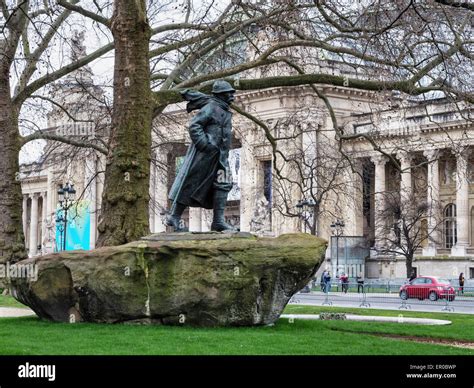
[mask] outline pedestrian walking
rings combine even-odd
[[[459,278],[459,293],[462,294],[464,293],[464,284],[465,280],[464,275],[463,273],[460,273]]]
[[[357,292],[360,293],[362,289],[362,293],[364,290],[364,278],[362,273],[360,272],[356,279],[358,285]]]
[[[349,286],[349,278],[347,274],[343,273],[342,274],[340,278],[342,286],[342,291],[345,293],[347,293]]]
[[[330,271],[326,270],[324,274],[324,291],[325,293],[329,293],[331,286],[331,280]]]

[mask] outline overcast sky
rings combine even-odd
[[[72,31],[84,31],[86,50],[88,54],[108,43],[112,40],[110,31],[106,28],[97,24],[82,16],[73,13],[66,21],[64,34],[69,37],[73,35]],[[155,27],[159,25],[184,21],[185,7],[188,3],[187,1],[163,0],[158,1],[149,0],[149,15],[151,27]],[[47,128],[47,114],[52,105],[42,103],[40,109],[38,100],[30,100],[25,103],[20,117],[24,120],[20,123],[20,130],[23,135],[42,128]],[[94,83],[99,86],[111,97],[113,92],[112,88],[114,57],[114,50],[96,60],[89,65],[94,75]],[[50,72],[70,62],[71,43],[69,39],[58,39],[52,41],[49,51],[49,67],[44,69],[42,76],[46,70]],[[30,163],[40,158],[45,141],[36,141],[26,145],[20,152],[20,163]],[[229,1],[199,0],[192,2],[193,11],[190,16],[190,21],[196,13],[198,13],[210,4],[213,4],[213,9],[206,14],[213,16],[228,5]],[[93,9],[91,0],[85,0],[80,3],[84,8]],[[110,16],[112,9],[108,8],[106,16]],[[12,85],[16,82],[15,73],[12,79]]]

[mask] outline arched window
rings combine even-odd
[[[456,216],[456,204],[448,204],[444,210],[444,220],[445,248],[452,248],[456,244],[457,240]]]

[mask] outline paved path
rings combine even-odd
[[[31,316],[36,314],[30,309],[28,308],[23,308],[5,307],[0,307],[0,318],[7,317],[16,317]]]
[[[432,319],[423,318],[401,317],[375,316],[365,316],[360,315],[346,314],[346,320],[354,321],[369,322],[386,322],[411,324],[430,325],[448,325],[452,323],[452,322],[448,320]],[[320,318],[319,314],[283,314],[279,318],[290,319],[315,320],[319,320]]]

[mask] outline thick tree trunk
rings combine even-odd
[[[107,159],[104,191],[102,201],[102,211],[97,246],[119,245],[135,240],[149,233],[149,172],[151,156],[151,120],[152,110],[148,53],[151,30],[147,20],[145,0],[115,0],[115,4],[111,27],[115,43],[114,100],[110,149]]]
[[[18,111],[11,101],[9,79],[9,67],[0,63],[0,131],[1,135],[0,148],[0,263],[4,263],[8,261],[15,262],[27,257],[24,240],[22,217],[22,199],[21,184],[19,179],[19,152],[21,147],[18,129]]]
[[[413,256],[407,256],[406,259],[406,264],[407,278],[408,278],[412,275],[413,267]]]

